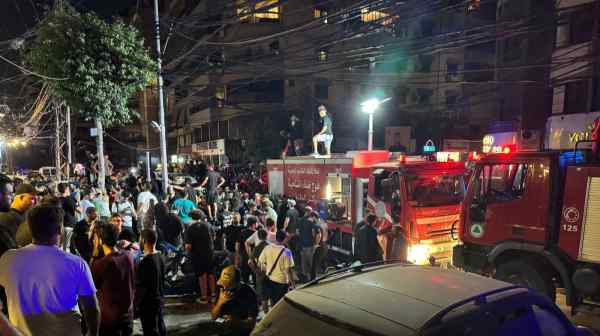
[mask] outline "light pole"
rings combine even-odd
[[[368,149],[369,151],[373,150],[373,116],[375,112],[379,106],[382,102],[375,98],[373,98],[361,103],[362,111],[368,114],[369,118],[368,141]]]
[[[168,195],[169,180],[168,177],[168,167],[166,141],[166,133],[165,116],[163,96],[163,89],[162,66],[161,53],[160,30],[158,0],[154,0],[155,37],[156,41],[157,63],[158,88],[159,108],[160,138],[161,161],[163,194]]]

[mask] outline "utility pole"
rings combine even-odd
[[[169,185],[168,172],[167,149],[166,138],[166,131],[165,116],[163,96],[162,60],[161,55],[160,26],[159,15],[158,0],[154,0],[155,35],[156,42],[157,64],[158,89],[159,111],[160,135],[161,164],[162,172],[162,187],[164,195],[168,195],[168,189]]]
[[[150,151],[146,151],[146,171],[147,181],[150,182],[151,180],[151,158]]]
[[[62,169],[61,158],[61,149],[62,147],[60,134],[61,130],[60,113],[60,105],[56,102],[54,103],[55,117],[55,145],[54,147],[55,155],[56,181],[58,182],[62,180],[62,174],[61,167]]]
[[[103,145],[103,127],[101,119],[97,118],[95,120],[97,132],[97,159],[96,164],[97,162],[98,177],[97,175],[98,183],[98,187],[101,191],[106,192],[105,185],[105,180],[106,176],[104,156]]]
[[[66,136],[67,144],[67,162],[68,162],[66,171],[67,179],[70,180],[71,174],[71,170],[73,166],[72,163],[72,148],[71,121],[70,108],[68,105],[66,108],[66,114],[67,132]]]

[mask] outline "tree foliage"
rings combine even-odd
[[[153,77],[154,63],[143,43],[143,39],[136,28],[118,19],[109,23],[90,13],[80,13],[68,5],[63,4],[57,6],[37,29],[36,37],[27,47],[25,57],[28,66],[35,71],[56,78],[66,78],[66,80],[48,80],[55,94],[63,98],[75,110],[79,110],[86,119],[99,118],[107,126],[130,123],[138,114],[129,108],[130,97],[144,88]]]

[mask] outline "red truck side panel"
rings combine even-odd
[[[588,176],[593,176],[592,167],[568,167],[564,192],[563,206],[561,212],[559,235],[559,247],[575,260],[579,258],[582,230],[587,185],[588,183]],[[600,169],[596,168],[596,176],[600,175]]]

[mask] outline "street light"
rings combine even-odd
[[[369,119],[368,142],[368,149],[370,152],[373,148],[373,116],[375,112],[379,107],[383,103],[391,98],[387,98],[381,101],[376,98],[372,98],[360,104],[363,112],[369,114]]]

